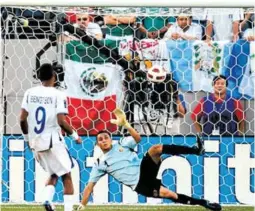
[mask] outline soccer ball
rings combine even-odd
[[[147,75],[147,79],[152,82],[159,83],[163,82],[166,78],[167,73],[164,67],[163,67],[159,65],[155,65],[153,66],[148,70]]]

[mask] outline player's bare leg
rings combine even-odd
[[[62,179],[64,187],[64,211],[71,211],[73,210],[73,206],[74,202],[73,197],[74,191],[73,184],[71,176],[71,173],[68,173],[64,175],[63,174]]]
[[[52,174],[46,182],[46,185],[43,191],[43,199],[44,203],[43,204],[45,208],[46,211],[54,211],[54,205],[53,207],[52,202],[55,192],[55,186],[58,180],[58,176],[54,174],[53,175]]]

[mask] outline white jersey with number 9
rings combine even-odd
[[[27,90],[25,93],[22,104],[22,108],[28,112],[28,125],[29,143],[32,149],[36,151],[43,151],[47,150],[51,148],[55,145],[64,141],[63,137],[61,133],[61,129],[59,125],[58,126],[57,114],[68,114],[67,105],[67,101],[66,97],[64,93],[52,87],[39,86]]]

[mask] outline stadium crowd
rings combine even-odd
[[[10,25],[9,33],[3,23],[3,32],[2,36],[25,38],[48,38],[53,25],[58,21],[64,19],[69,24],[84,31],[88,36],[94,38],[99,41],[110,41],[112,48],[118,47],[120,42],[132,42],[148,39],[169,41],[202,41],[210,46],[215,41],[236,42],[241,39],[249,41],[255,41],[254,27],[255,23],[254,8],[229,8],[219,9],[203,8],[181,9],[157,8],[140,8],[138,10],[127,13],[125,8],[112,10],[103,8],[91,8],[67,9],[63,12],[54,12],[58,9],[49,12],[41,10],[35,10],[19,8],[1,8],[2,13],[1,17],[2,21],[8,22],[8,14],[13,14],[12,18],[18,21],[22,27],[18,28],[14,28]],[[244,133],[244,123],[245,115],[241,103],[237,100],[232,100],[231,103],[224,103],[233,97],[225,94],[229,79],[221,75],[216,76],[212,79],[214,94],[210,97],[202,99],[191,113],[191,118],[197,131],[201,132],[201,125],[207,127],[205,135],[218,134],[235,135],[240,135]],[[176,107],[172,119],[182,119],[187,112],[188,107],[182,94],[182,90],[178,85],[178,80],[174,77],[171,79],[177,81],[177,94],[175,100]],[[180,134],[179,128],[173,130],[175,131],[168,130],[181,123],[174,122],[167,116],[168,120],[164,117],[160,122],[168,129],[161,134]],[[66,41],[79,40],[80,38],[70,33],[65,33],[65,37]],[[213,128],[207,124],[208,120],[214,124],[220,121],[225,122],[218,128]],[[208,110],[208,106],[204,101],[213,101],[214,105]],[[166,115],[170,112],[165,108],[152,108],[155,110],[167,110]],[[24,19],[29,21],[28,27],[26,26]],[[216,111],[215,115],[210,115],[211,111]],[[226,118],[222,121],[222,114]],[[137,125],[142,125],[141,120]],[[130,60],[126,55],[125,59]],[[39,27],[41,31],[36,31]],[[160,133],[155,131],[150,133]],[[129,80],[133,80],[132,76]],[[160,101],[164,101],[162,97]]]

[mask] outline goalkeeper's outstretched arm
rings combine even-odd
[[[136,142],[137,143],[139,143],[141,141],[141,137],[139,133],[132,127],[130,125],[130,128],[127,128],[129,133],[130,133],[130,134],[134,139]]]
[[[77,209],[78,210],[84,210],[84,209],[88,202],[90,196],[93,191],[94,187],[96,183],[90,182],[89,182],[84,190],[84,191],[81,203]]]

